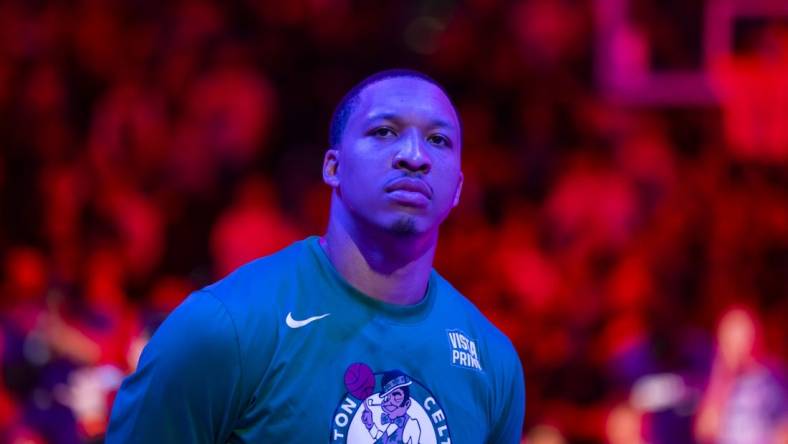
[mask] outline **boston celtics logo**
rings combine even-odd
[[[331,443],[366,444],[439,444],[451,442],[449,427],[443,410],[434,396],[428,389],[405,373],[395,370],[374,373],[370,367],[362,363],[354,363],[347,368],[344,377],[344,382],[347,392],[335,410],[330,437]]]

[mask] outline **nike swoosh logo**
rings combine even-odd
[[[286,316],[286,323],[288,327],[295,329],[303,327],[315,321],[327,317],[332,313],[326,313],[321,315],[310,317],[306,319],[302,320],[297,320],[293,319],[291,311]]]

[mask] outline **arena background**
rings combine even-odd
[[[788,14],[785,1],[679,0],[363,1],[338,0],[246,1],[8,1],[0,2],[0,312],[0,441],[13,444],[101,442],[114,392],[157,324],[188,294],[244,262],[325,228],[329,193],[319,174],[331,111],[345,90],[371,72],[403,66],[425,71],[446,85],[463,117],[465,187],[462,201],[442,231],[436,267],[516,343],[527,377],[527,412],[523,439],[530,443],[680,443],[703,442],[788,442],[784,370],[788,348]]]

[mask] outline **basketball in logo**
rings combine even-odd
[[[344,375],[344,383],[348,393],[358,399],[365,399],[373,394],[375,386],[375,377],[373,372],[370,367],[363,363],[354,363],[348,367]]]

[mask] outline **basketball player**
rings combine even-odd
[[[115,400],[106,442],[222,443],[227,442],[264,443],[406,443],[519,444],[524,411],[524,384],[521,364],[511,342],[432,268],[439,227],[459,200],[462,186],[460,120],[447,94],[435,81],[418,72],[397,70],[377,73],[354,87],[339,104],[331,122],[330,146],[324,157],[323,180],[332,190],[330,216],[326,235],[304,239],[278,252],[245,265],[218,282],[192,294],[168,317],[145,348],[135,373],[126,378]]]

